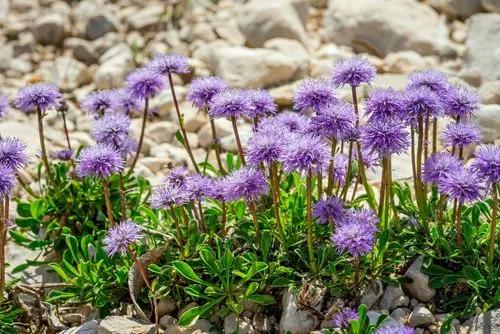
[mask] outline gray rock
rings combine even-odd
[[[500,14],[489,13],[491,14],[476,14],[470,17],[467,21],[468,31],[466,41],[466,51],[464,61],[464,67],[477,69],[482,75],[484,81],[500,79],[500,67],[497,66],[500,59]]]
[[[435,320],[434,315],[426,308],[422,306],[417,306],[412,312],[409,317],[408,322],[410,326],[415,327],[428,325],[434,322]]]
[[[323,27],[323,40],[351,46],[358,51],[365,51],[383,57],[391,52],[406,50],[413,50],[423,55],[437,54],[448,42],[448,30],[445,24],[433,10],[424,4],[411,0],[388,0],[384,1],[372,0],[330,0]]]
[[[500,333],[500,309],[496,309],[480,314],[466,321],[465,324],[470,327],[470,334],[478,334],[489,333],[493,334],[496,333]]]
[[[156,143],[163,143],[170,142],[172,139],[174,134],[177,130],[177,126],[171,122],[165,121],[155,122],[149,125],[148,128],[147,136],[152,139]]]
[[[215,124],[216,132],[219,139],[227,136],[233,133],[232,130],[232,126],[230,121],[225,119],[216,119]],[[199,139],[199,144],[201,147],[206,148],[212,143],[212,137],[210,124],[205,124],[198,133]]]
[[[403,307],[399,308],[397,308],[393,310],[390,316],[401,324],[406,324],[407,322],[407,320],[412,311],[409,308]]]
[[[238,24],[236,20],[230,20],[228,21],[221,21],[223,22],[218,21],[214,23],[214,29],[217,35],[221,38],[225,40],[230,44],[236,46],[242,46],[245,44],[246,40],[245,36],[244,36],[239,28]]]
[[[177,307],[175,301],[168,297],[163,297],[158,301],[157,308],[157,312],[160,318],[161,316],[172,313]]]
[[[169,326],[165,332],[162,334],[207,334],[209,333],[212,326],[210,322],[204,319],[200,319],[196,321],[196,322],[193,326],[189,327],[182,327],[178,325]]]
[[[486,11],[500,13],[500,1],[496,0],[481,0],[481,4],[482,6]]]
[[[99,325],[97,321],[96,320],[92,320],[78,327],[70,328],[59,333],[61,334],[97,334]]]
[[[458,73],[458,77],[462,80],[466,82],[466,83],[475,87],[479,87],[481,84],[481,73],[479,70],[472,68],[464,68]]]
[[[64,314],[62,317],[63,322],[64,322],[67,324],[72,324],[76,323],[81,324],[83,321],[83,315],[78,313],[67,313],[69,314]]]
[[[298,69],[294,78],[292,79],[297,79],[302,78],[309,75],[310,67],[310,55],[303,45],[297,41],[289,39],[283,38],[276,38],[266,41],[263,47],[269,49],[277,51],[287,55],[289,57],[294,61]]]
[[[121,316],[108,316],[100,322],[98,329],[97,334],[151,334],[155,333],[155,325],[149,324],[150,325],[140,323],[130,318]]]
[[[432,68],[436,66],[437,62],[433,58],[429,57],[423,57],[414,51],[400,51],[400,52],[388,54],[384,59],[383,67],[384,72],[393,73],[406,73],[417,70],[427,68]]]
[[[162,2],[154,5],[145,6],[141,9],[133,14],[128,16],[126,20],[127,27],[129,31],[136,30],[143,31],[150,30],[154,28],[158,28],[158,25],[161,21],[161,17],[165,10],[165,6]]]
[[[88,65],[91,64],[96,63],[98,57],[94,45],[90,42],[80,38],[67,38],[65,41],[65,46],[72,50],[72,54],[75,59],[84,63]]]
[[[379,280],[378,280],[371,282],[369,285],[365,287],[361,293],[361,298],[360,303],[365,304],[369,310],[370,309],[371,309],[379,299],[382,295],[384,291],[383,290],[382,282]]]
[[[307,310],[300,310],[297,300],[297,297],[289,290],[283,295],[282,304],[282,313],[279,328],[279,333],[282,334],[289,332],[296,334],[306,334],[318,327],[320,322],[316,315]]]
[[[255,331],[252,325],[244,318],[240,318],[239,320],[235,314],[230,314],[224,318],[224,333],[231,333],[248,334],[255,333]]]
[[[168,314],[162,316],[159,321],[160,326],[164,329],[166,329],[176,324],[177,320],[175,318]]]
[[[301,0],[276,0],[272,1],[262,0],[252,0],[243,7],[238,17],[238,24],[249,45],[253,47],[260,47],[268,40],[274,38],[285,38],[297,40],[306,45],[307,37],[303,21],[302,15],[307,14],[307,1]]]
[[[379,303],[380,308],[391,311],[396,308],[404,306],[408,306],[409,302],[409,298],[405,295],[401,287],[401,286],[390,285],[387,286],[381,299]]]
[[[34,50],[36,43],[34,36],[31,32],[23,32],[18,35],[17,36],[17,40],[12,44],[13,46],[14,55],[17,56],[22,55],[20,54],[30,53]]]
[[[92,16],[87,19],[84,30],[84,36],[90,40],[94,40],[103,36],[108,33],[113,31],[117,31],[117,27],[116,20],[109,12],[100,11],[100,13]]]
[[[480,127],[482,136],[482,142],[487,143],[493,143],[496,139],[500,138],[500,105],[496,104],[489,105],[483,105],[480,110],[480,111],[476,113],[475,118],[476,123]]]
[[[271,330],[271,324],[268,316],[264,314],[259,313],[254,316],[253,321],[253,325],[256,330],[262,332],[270,332]]]
[[[65,27],[68,23],[68,18],[59,13],[51,13],[38,17],[33,24],[32,31],[37,42],[44,45],[57,45],[61,44],[64,39],[65,35]]]
[[[50,74],[50,81],[58,86],[65,91],[69,91],[91,82],[91,76],[88,70],[86,65],[70,57],[63,56],[56,59],[51,69]]]
[[[404,285],[405,290],[412,296],[422,302],[426,302],[430,301],[435,294],[435,289],[429,287],[429,276],[421,271],[423,259],[422,255],[415,260],[415,262],[408,269],[405,274],[405,278],[406,282]]]
[[[456,18],[465,19],[474,14],[482,11],[481,0],[432,0],[428,3],[438,11],[443,13],[452,18]]]
[[[486,104],[500,104],[500,80],[495,80],[497,81],[491,81],[487,82],[482,85],[481,86],[478,92],[480,96],[483,103]]]
[[[95,85],[97,89],[109,89],[121,86],[127,74],[133,66],[133,57],[130,48],[124,44],[118,44],[110,49],[100,58],[101,64],[95,73],[94,78]]]
[[[370,324],[374,324],[378,322],[379,317],[382,316],[382,313],[377,312],[373,311],[368,311],[367,314],[368,319]],[[399,325],[399,323],[390,317],[387,317],[382,324],[382,326],[392,326]]]
[[[3,44],[1,45],[0,46],[0,59],[3,59],[0,63],[0,70],[6,70],[10,68],[12,60],[13,60],[14,52],[12,45],[8,44]]]

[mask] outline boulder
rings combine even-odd
[[[476,123],[480,127],[482,136],[482,143],[493,143],[496,139],[500,138],[500,105],[496,104],[491,104],[489,105],[483,105],[480,110],[476,113],[475,118]]]
[[[482,11],[481,0],[430,0],[429,4],[439,12],[443,13],[451,18],[456,18],[465,19],[474,14]]]
[[[409,298],[405,295],[401,287],[402,286],[389,285],[385,290],[383,295],[379,303],[379,307],[386,310],[390,311],[394,309],[399,307],[408,306],[409,302]]]
[[[43,15],[37,18],[33,24],[32,31],[34,35],[37,42],[43,45],[60,45],[64,39],[65,35],[65,28],[69,23],[69,18],[59,13],[54,12],[49,14]]]
[[[162,3],[158,3],[153,5],[145,6],[141,9],[135,12],[134,15],[130,15],[126,18],[126,22],[128,30],[131,31],[135,30],[144,31],[150,30],[154,28],[158,29],[158,26],[160,22],[166,6]]]
[[[300,309],[296,296],[289,290],[283,295],[282,304],[282,313],[279,328],[279,333],[282,334],[288,333],[301,334],[307,334],[311,331],[317,328],[320,322],[316,314],[306,309]]]
[[[435,320],[434,315],[426,308],[420,305],[419,304],[412,312],[409,317],[408,322],[410,326],[415,327],[428,325],[434,322]]]
[[[469,334],[500,333],[500,310],[499,308],[477,315],[470,319],[465,322],[465,325],[469,326],[470,330]]]
[[[97,334],[151,334],[155,333],[155,325],[151,324],[148,325],[140,323],[133,319],[128,317],[118,316],[108,316],[100,322],[98,329]]]
[[[483,81],[500,79],[500,68],[498,64],[500,60],[500,51],[498,45],[500,45],[500,14],[492,13],[486,14],[476,14],[470,17],[467,21],[468,31],[466,41],[466,51],[464,61],[464,67],[477,69],[482,75]]]
[[[412,311],[409,308],[403,307],[399,308],[397,308],[392,311],[390,315],[391,317],[392,318],[397,321],[401,324],[406,324],[408,318]]]
[[[298,69],[294,79],[302,78],[309,75],[310,63],[310,55],[303,45],[297,41],[289,39],[283,38],[275,38],[270,40],[269,40],[264,44],[264,48],[274,50],[285,54],[293,60]]]
[[[435,294],[435,289],[429,287],[429,276],[421,271],[423,260],[423,256],[419,256],[415,261],[408,269],[404,275],[406,282],[404,286],[409,295],[413,296],[421,302],[429,302]]]
[[[417,70],[428,68],[432,68],[437,65],[437,61],[430,57],[423,57],[414,51],[400,51],[402,52],[392,53],[388,54],[384,59],[382,68],[384,72],[395,73],[406,73]]]
[[[133,66],[133,57],[130,48],[124,44],[117,44],[100,57],[101,64],[95,72],[94,82],[97,89],[111,89],[121,86],[126,76]]]
[[[370,283],[362,290],[361,295],[361,299],[360,303],[361,303],[366,305],[368,309],[371,309],[383,294],[383,286],[381,281],[377,280]]]
[[[76,38],[72,37],[65,40],[65,46],[72,51],[72,54],[75,59],[84,63],[88,65],[96,62],[98,57],[94,45],[90,42],[80,38]]]
[[[350,45],[357,51],[365,51],[384,58],[388,53],[406,50],[412,50],[424,55],[437,54],[448,42],[448,29],[444,21],[440,19],[437,13],[423,3],[412,0],[387,0],[383,1],[375,0],[330,0],[323,27],[323,39],[345,45]]]

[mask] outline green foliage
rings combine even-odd
[[[23,314],[23,310],[14,306],[14,304],[5,300],[0,302],[0,333],[7,334],[17,334],[18,332],[16,328],[14,323],[19,316]]]

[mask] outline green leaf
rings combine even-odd
[[[195,307],[192,308],[186,311],[179,317],[179,320],[178,325],[188,327],[193,325],[199,318],[201,316],[210,310],[216,305],[220,303],[223,299],[223,297],[220,298],[215,300],[207,303],[201,306]]]
[[[465,265],[463,269],[463,274],[464,272],[465,277],[474,281],[478,281],[484,278],[478,269],[473,267],[469,265]]]
[[[77,238],[71,235],[67,235],[66,238],[66,243],[70,251],[72,256],[75,263],[78,263],[79,259],[80,259],[78,249],[78,243]]]
[[[44,202],[41,200],[35,200],[31,203],[30,208],[31,216],[37,219],[41,219],[42,218],[44,214],[45,208]]]
[[[253,283],[250,283],[245,292],[245,295],[248,296],[256,292],[259,286],[260,285],[256,282],[251,282]]]
[[[210,250],[206,249],[202,249],[199,253],[200,257],[205,264],[212,273],[216,275],[220,273],[221,270],[214,255]]]
[[[247,299],[254,302],[258,304],[265,305],[270,305],[275,303],[276,302],[274,298],[272,296],[266,295],[256,294],[255,294],[248,296],[248,298]]]
[[[209,285],[205,281],[198,277],[191,267],[186,263],[182,261],[178,260],[172,263],[172,265],[177,272],[181,275],[187,279],[203,285]]]
[[[181,130],[177,130],[175,134],[175,137],[179,143],[181,143],[184,147],[185,143],[185,142],[181,132],[179,131]]]
[[[51,263],[50,266],[64,281],[69,281],[70,279],[70,278],[59,264],[55,263]]]

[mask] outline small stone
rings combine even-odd
[[[86,39],[90,40],[94,40],[99,38],[110,32],[114,32],[117,31],[117,24],[116,19],[111,13],[106,11],[103,11],[91,16],[87,19],[84,30],[84,35]]]
[[[83,319],[83,315],[78,313],[69,313],[62,316],[62,320],[67,324],[69,324],[78,323],[78,324],[82,323]]]
[[[166,143],[172,140],[174,135],[177,130],[177,125],[167,121],[162,121],[160,122],[155,122],[149,125],[147,131],[147,137],[151,138],[155,143]]]
[[[409,302],[409,298],[405,295],[401,287],[402,286],[389,285],[385,290],[383,295],[379,303],[380,309],[385,309],[390,311],[398,307],[408,306]]]
[[[423,57],[415,51],[401,51],[396,53],[390,53],[384,58],[383,71],[390,73],[406,73],[417,70],[427,68],[435,67],[438,64],[430,57]]]
[[[268,332],[271,331],[271,324],[269,319],[267,315],[259,313],[254,316],[253,323],[254,328],[258,331],[264,332]]]
[[[477,315],[466,321],[464,324],[465,325],[470,327],[470,334],[496,333],[500,333],[500,309],[499,308]]]
[[[270,89],[269,92],[274,99],[276,104],[281,107],[292,107],[294,98],[295,91],[302,81],[300,80],[293,83]]]
[[[419,256],[405,273],[405,278],[406,282],[404,285],[405,290],[412,296],[419,300],[421,302],[426,302],[430,301],[435,294],[435,289],[429,287],[429,276],[421,271],[422,264],[423,260],[423,256]]]
[[[458,73],[458,77],[463,80],[467,83],[475,87],[477,87],[481,85],[481,74],[479,70],[472,68],[464,68]]]
[[[412,311],[408,308],[404,307],[400,307],[402,308],[397,308],[393,310],[390,316],[401,324],[406,324],[409,316],[410,315]]]
[[[165,8],[164,4],[160,3],[144,7],[138,11],[134,12],[134,14],[127,17],[126,22],[128,30],[131,31],[135,30],[142,31],[146,31],[151,29],[156,28],[161,21],[161,17],[164,12]]]
[[[382,282],[379,280],[377,280],[370,283],[365,287],[361,293],[361,299],[360,303],[367,305],[367,309],[371,309],[379,299],[382,295],[384,291],[383,290]]]
[[[497,81],[493,81],[485,82],[479,89],[478,94],[480,95],[481,99],[484,104],[500,104],[500,80],[495,80]]]
[[[470,327],[466,325],[457,325],[456,328],[457,334],[470,334]],[[482,332],[481,334],[483,334]]]
[[[96,320],[92,320],[78,327],[75,327],[67,329],[59,333],[60,334],[97,334],[99,325],[97,321]]]
[[[480,0],[481,2],[482,7],[489,12],[500,13],[500,2],[499,4],[498,0]]]
[[[91,76],[86,66],[78,61],[70,57],[63,56],[56,59],[50,73],[51,74],[50,81],[57,85],[61,90],[66,91],[70,91],[75,89],[83,85],[87,84],[91,82]]]
[[[378,322],[378,320],[383,313],[381,313],[374,311],[368,311],[367,314],[368,319],[370,324],[374,324]],[[390,317],[387,317],[382,323],[383,326],[389,326],[398,325],[399,327],[399,323],[395,320]]]
[[[80,38],[69,38],[65,40],[65,46],[72,50],[72,54],[74,58],[88,65],[97,62],[97,54],[94,45],[90,42]]]
[[[240,318],[239,320],[235,314],[230,314],[224,318],[224,333],[233,333],[248,334],[253,333],[255,332],[252,325],[251,324],[247,322],[245,318]]]
[[[297,297],[289,290],[283,295],[282,304],[282,313],[279,328],[279,333],[282,334],[288,333],[301,334],[307,334],[318,326],[320,322],[316,316],[317,315],[309,311],[300,309],[298,304]]]
[[[417,306],[410,315],[408,321],[409,325],[413,327],[423,326],[428,325],[434,322],[436,320],[435,319],[432,313],[426,308],[422,306]]]
[[[157,312],[160,318],[161,316],[171,314],[177,307],[175,301],[168,297],[163,297],[158,301],[157,308]]]
[[[36,40],[41,44],[46,45],[59,45],[63,40],[65,36],[65,27],[68,22],[68,18],[58,13],[51,13],[38,17],[35,21],[32,30]]]
[[[151,334],[155,333],[155,325],[148,325],[140,323],[130,318],[121,316],[108,316],[100,322],[97,334]]]
[[[218,119],[214,120],[217,137],[218,136],[219,140],[224,137],[228,136],[228,135],[233,133],[232,130],[232,125],[230,121],[226,119]],[[199,141],[199,145],[204,148],[209,147],[212,143],[212,137],[211,128],[210,124],[205,124],[198,133]]]
[[[162,328],[165,329],[172,326],[176,324],[177,320],[175,318],[168,314],[161,316],[159,323]]]
[[[167,327],[167,330],[162,334],[207,334],[209,333],[212,326],[210,322],[204,319],[198,319],[194,325],[190,327],[183,327],[176,324],[172,326]]]
[[[500,114],[500,105],[496,104],[490,104],[488,105],[483,105],[480,110],[476,113],[474,117],[477,124],[481,130],[482,138],[482,143],[493,143],[496,139],[500,138],[500,118],[498,117]]]

